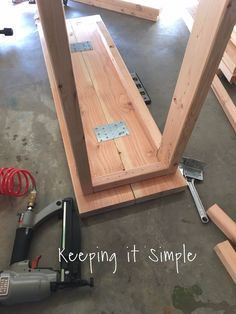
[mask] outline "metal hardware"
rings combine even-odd
[[[93,50],[93,49],[92,45],[90,41],[86,41],[82,42],[79,42],[70,44],[70,49],[71,53],[77,52],[81,52],[86,51]]]
[[[130,73],[132,78],[142,97],[146,105],[147,105],[151,104],[151,100],[139,77],[136,72],[132,72],[134,73]]]
[[[125,136],[129,135],[129,131],[125,122],[123,121],[119,121],[113,123],[100,126],[99,126],[94,129],[98,142],[101,142],[111,140]]]

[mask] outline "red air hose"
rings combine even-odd
[[[5,195],[17,197],[23,196],[26,194],[31,190],[36,188],[36,183],[34,178],[30,172],[27,170],[14,168],[12,167],[10,168],[0,168],[0,195]]]

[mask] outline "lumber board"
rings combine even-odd
[[[232,126],[236,133],[236,120],[235,105],[233,101],[224,87],[217,74],[216,74],[214,78],[211,86],[221,106],[229,120]],[[191,11],[191,13],[187,10],[183,10],[183,14],[182,17],[186,25],[190,32],[191,32],[193,24],[193,17],[194,17],[196,13],[197,3],[194,8],[195,9]],[[227,68],[221,60],[219,67],[220,68],[224,70],[224,75],[230,75],[228,76],[228,80],[231,84],[232,83],[236,82],[236,80],[232,79],[232,77]],[[234,31],[233,30],[232,34],[234,33],[236,32]]]
[[[159,159],[170,167],[177,167],[193,129],[218,67],[226,46],[229,40],[234,25],[236,21],[236,1],[224,0],[208,0],[199,2],[197,14],[189,40],[171,104],[163,134],[160,148],[158,153]]]
[[[214,249],[216,253],[234,282],[235,284],[236,282],[236,253],[234,249],[229,242],[230,241],[224,241],[224,242],[217,244]]]
[[[226,49],[223,56],[223,61],[226,65],[232,74],[232,75],[236,74],[236,48],[234,44],[229,40],[228,44],[227,45]]]
[[[236,244],[236,224],[220,207],[216,204],[212,205],[207,211],[207,213],[210,218],[216,225],[227,237],[230,240],[235,244]]]
[[[45,41],[43,32],[40,24],[38,21],[38,29],[43,52],[48,74],[52,93],[55,105],[57,115],[60,127],[65,150],[66,155],[70,172],[75,195],[77,202],[79,211],[81,215],[95,211],[105,208],[110,209],[119,205],[122,206],[130,204],[134,204],[134,196],[130,185],[127,185],[106,191],[99,192],[88,195],[84,195],[81,186],[80,178],[78,174],[75,170],[76,166],[76,162],[74,156],[72,152],[72,145],[69,134],[67,126],[62,108],[61,100],[57,86],[55,77],[50,58]]]
[[[212,87],[218,100],[222,107],[235,132],[236,132],[236,107],[220,80],[216,75],[213,81],[212,86]]]
[[[49,53],[51,57],[52,66],[55,74],[56,83],[59,88],[59,96],[61,99],[62,106],[69,132],[72,144],[73,154],[76,161],[76,167],[75,171],[79,173],[82,183],[82,187],[85,194],[89,194],[93,191],[92,186],[92,181],[89,164],[86,146],[84,138],[84,133],[76,89],[75,84],[70,53],[64,13],[62,2],[58,1],[56,2],[45,0],[39,0],[37,3],[43,29],[44,29],[45,39],[47,43]],[[57,31],[54,31],[54,26]],[[79,149],[79,155],[78,152],[78,147]]]
[[[220,63],[219,68],[222,72],[227,80],[230,84],[235,83],[236,83],[236,75],[232,74],[232,73],[229,69],[227,65],[225,63],[223,59],[222,60]]]
[[[97,7],[102,8],[121,13],[126,14],[145,19],[152,21],[156,21],[158,19],[160,12],[160,1],[150,0],[145,1],[143,0],[74,0],[74,1]]]
[[[45,60],[54,101],[62,136],[73,186],[76,199],[80,215],[84,217],[104,212],[110,210],[134,204],[142,201],[183,191],[186,187],[186,182],[179,171],[174,174],[143,181],[138,184],[127,185],[93,193],[89,195],[84,194],[81,188],[80,178],[75,171],[75,160],[72,151],[71,143],[67,127],[61,105],[61,99],[60,99],[51,62],[40,23],[38,21],[38,29]],[[112,40],[104,24],[99,16],[78,18],[78,21],[85,22],[83,21],[97,22],[104,36],[110,40],[109,44],[112,44],[111,40]],[[118,62],[122,64],[123,61],[119,55],[118,51],[114,44],[112,51],[117,58]],[[72,41],[74,36],[71,30],[71,23],[67,21],[69,40]],[[130,75],[126,69],[128,68],[123,68],[123,73],[126,75]],[[134,88],[133,92],[138,98],[141,97]],[[85,93],[84,96],[79,93],[79,101],[81,96],[87,98]],[[86,91],[86,86],[82,86],[81,93],[84,87]],[[74,65],[74,58],[72,55],[72,62]],[[89,82],[87,77],[84,83]],[[83,103],[82,98],[79,104]],[[77,73],[77,67],[74,73]],[[160,137],[161,137],[160,131],[158,129]],[[91,86],[88,91],[90,92]]]
[[[233,43],[236,48],[236,33],[234,30],[231,35],[231,39],[232,45]]]
[[[73,53],[72,56],[74,67],[78,73],[81,66],[81,62],[83,62],[82,68],[88,71],[87,77],[91,79],[91,84],[98,101],[94,104],[89,116],[86,111],[87,106],[83,105],[84,98],[82,102],[84,124],[89,124],[89,129],[91,130],[102,123],[95,124],[93,116],[97,116],[96,112],[97,108],[96,104],[100,104],[99,111],[102,107],[106,123],[123,120],[127,123],[130,132],[129,136],[113,140],[118,150],[115,157],[121,160],[123,165],[123,169],[115,171],[111,170],[109,174],[98,174],[92,167],[92,181],[94,192],[99,191],[125,184],[136,182],[141,180],[155,177],[157,172],[160,176],[163,167],[157,159],[157,151],[159,146],[161,134],[158,128],[154,127],[155,123],[141,97],[130,75],[123,75],[128,71],[121,62],[118,65],[103,34],[96,23],[92,19],[80,21],[73,19],[71,22],[70,41],[85,41],[89,40],[92,44],[93,50],[80,53]],[[106,143],[98,144],[92,131],[87,147],[89,157],[99,147],[103,147]],[[77,73],[76,85],[79,95],[84,87],[81,87],[81,75]],[[112,151],[106,150],[112,160]],[[94,162],[100,163],[100,159],[93,158]],[[85,132],[85,137],[89,137],[89,133]]]

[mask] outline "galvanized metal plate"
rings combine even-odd
[[[99,126],[94,129],[98,142],[101,142],[111,140],[125,136],[129,135],[129,131],[127,126],[125,122],[123,121],[119,121],[113,123]]]
[[[90,41],[86,41],[82,42],[79,42],[70,44],[70,49],[72,53],[77,52],[81,52],[86,51],[93,50],[93,49],[92,45]]]

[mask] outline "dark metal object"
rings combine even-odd
[[[130,73],[133,80],[136,85],[136,86],[138,89],[146,105],[147,105],[151,104],[151,100],[139,77],[136,72],[132,72],[134,73]]]
[[[0,30],[0,34],[2,34],[6,36],[12,36],[13,34],[13,29],[11,28],[5,28]]]
[[[36,214],[31,206],[28,206],[27,210],[19,215],[18,226],[16,232],[15,240],[9,270],[0,272],[0,303],[9,305],[18,303],[38,301],[50,296],[52,291],[68,287],[89,286],[93,286],[93,279],[87,280],[81,279],[81,265],[79,261],[73,263],[68,258],[68,263],[62,262],[59,270],[53,270],[50,268],[42,268],[38,267],[40,256],[30,262],[27,258],[33,233],[37,227],[52,215],[58,214],[63,217],[62,239],[65,239],[62,244],[65,251],[63,255],[68,257],[70,252],[81,252],[81,246],[80,225],[78,213],[74,206],[73,198],[65,198],[67,199],[58,200]]]
[[[198,193],[195,186],[195,180],[203,181],[203,171],[205,164],[203,162],[196,160],[184,157],[183,157],[181,162],[180,163],[179,167],[183,175],[186,177],[188,185],[190,191],[198,211],[201,221],[205,224],[209,222],[209,219],[207,215],[205,210]]]

